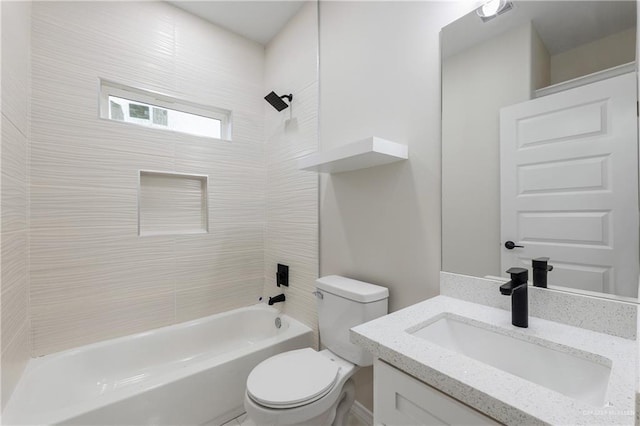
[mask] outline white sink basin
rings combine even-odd
[[[521,339],[507,334],[509,331],[451,314],[446,314],[438,319],[417,330],[406,330],[410,333],[442,347],[494,367],[572,398],[600,407],[605,406],[605,397],[611,371],[611,361],[603,356],[572,349],[558,344],[530,336],[523,335]]]

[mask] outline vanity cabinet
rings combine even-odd
[[[374,425],[428,425],[500,425],[496,421],[411,376],[376,358],[374,365]]]

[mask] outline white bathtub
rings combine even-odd
[[[22,377],[2,415],[2,425],[22,424],[37,425],[51,424],[96,425],[196,425],[205,423],[220,424],[242,414],[246,379],[252,368],[263,360],[277,353],[312,345],[312,331],[305,325],[265,305],[257,305],[139,334],[106,341],[30,360]],[[282,325],[278,330],[275,324],[276,317],[281,317]]]

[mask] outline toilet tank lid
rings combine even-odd
[[[336,275],[331,275],[316,279],[317,289],[354,301],[362,303],[367,303],[377,301],[388,298],[388,289],[384,287],[348,278]]]

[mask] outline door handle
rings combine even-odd
[[[506,241],[504,245],[508,250],[511,250],[515,248],[523,248],[525,247],[521,245],[517,245],[512,241]]]

